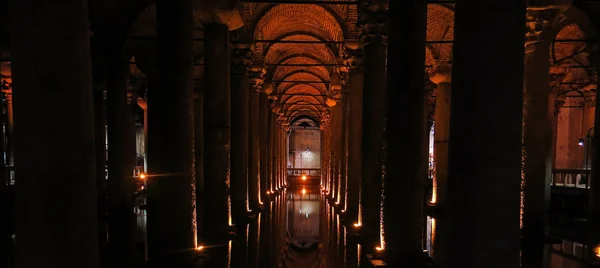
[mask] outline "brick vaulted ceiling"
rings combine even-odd
[[[357,22],[359,10],[358,5],[346,4],[288,4],[244,3],[243,13],[246,26],[256,42],[254,52],[256,64],[264,64],[267,71],[266,82],[273,82],[275,99],[282,106],[282,115],[292,122],[296,118],[313,118],[317,123],[328,109],[325,103],[332,84],[339,76],[339,67],[343,66],[344,42],[359,40]],[[453,41],[454,12],[451,6],[434,4],[429,6],[428,16],[427,39],[431,41]],[[426,47],[428,70],[433,70],[437,61],[451,61],[452,44],[445,42],[431,42]]]
[[[276,3],[241,3],[239,9],[244,21],[244,27],[238,31],[246,35],[246,39],[254,41],[254,65],[264,67],[266,71],[265,81],[273,84],[272,98],[281,109],[282,116],[286,117],[290,122],[297,118],[311,118],[315,123],[320,121],[327,112],[326,100],[329,92],[332,88],[332,82],[337,83],[344,63],[344,43],[359,40],[357,23],[359,12],[357,4],[348,4],[349,0],[328,0],[345,2],[345,4],[308,4],[315,0],[306,0],[307,4],[277,4]],[[553,90],[558,93],[589,86],[588,90],[595,90],[596,78],[596,69],[592,69],[586,42],[553,42],[551,50],[551,70]],[[452,62],[452,42],[454,38],[454,9],[452,4],[430,4],[428,8],[427,27],[427,43],[425,47],[427,72],[431,72],[439,62]],[[154,66],[155,44],[151,39],[130,39],[128,43],[137,64],[131,67],[133,76],[142,76]],[[156,5],[148,5],[138,16],[132,28],[131,37],[156,36]],[[594,38],[585,35],[591,32],[584,23],[567,18],[552,27],[555,33],[554,39],[576,39]],[[195,59],[194,78],[202,78],[203,41],[195,41],[194,46]],[[197,17],[194,36],[199,40],[203,39],[203,25]],[[581,18],[581,14],[574,14],[571,18]],[[567,11],[563,16],[570,16]]]

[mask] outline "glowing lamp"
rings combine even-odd
[[[361,224],[357,223],[354,223],[354,227],[359,228],[357,227],[361,227]]]
[[[597,258],[600,258],[600,245],[597,245],[593,250],[594,254]]]
[[[302,195],[306,194],[306,189],[303,189],[302,191]]]
[[[382,247],[377,247],[375,248],[377,252],[378,250],[379,252],[384,250],[384,248]]]
[[[301,179],[302,177],[302,180],[306,181],[305,180],[307,179],[306,175],[302,175]]]
[[[578,145],[580,146],[584,146],[584,139],[582,138],[580,139],[579,140]]]
[[[145,179],[146,177],[147,176],[143,173],[142,173],[139,175],[140,179]]]
[[[198,246],[197,248],[196,246],[196,251],[201,251],[205,248],[202,246]]]

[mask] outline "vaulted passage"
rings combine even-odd
[[[307,0],[62,0],[0,0],[0,157],[0,268],[355,268],[362,267],[417,268],[551,268],[600,267],[600,182],[600,145],[594,130],[600,123],[596,101],[600,44],[594,18],[600,18],[600,4],[592,1],[543,1]]]

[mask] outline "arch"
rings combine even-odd
[[[434,4],[428,5],[427,24],[427,41],[452,41],[454,38],[454,10],[445,5]],[[449,60],[451,59],[453,43],[430,43],[426,45],[431,51],[437,60]]]
[[[296,126],[305,121],[309,121],[313,123],[315,127],[318,127],[320,125],[319,122],[312,117],[308,115],[300,115],[294,118],[295,119],[290,120],[290,125],[295,126]]]

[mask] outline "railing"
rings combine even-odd
[[[320,176],[321,174],[321,169],[317,169],[299,168],[288,168],[287,171],[287,175],[290,176],[300,176],[304,175],[309,176]]]
[[[588,183],[588,178],[591,173],[591,169],[556,169],[552,171],[552,186],[562,187],[577,188],[589,188]]]

